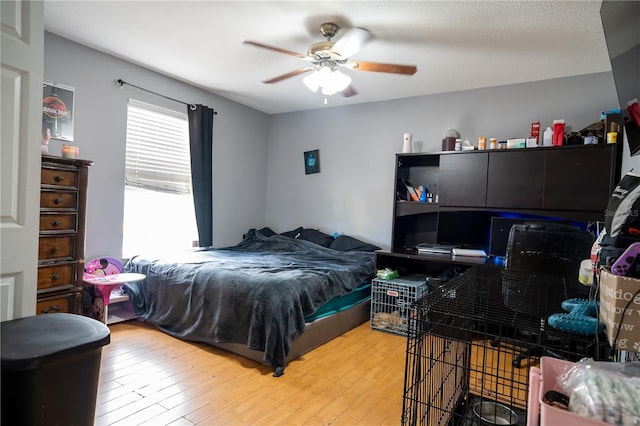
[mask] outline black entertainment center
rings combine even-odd
[[[400,273],[428,273],[454,263],[463,269],[477,263],[477,259],[457,260],[447,256],[428,256],[418,254],[415,246],[420,243],[449,244],[467,248],[484,249],[486,253],[501,256],[499,239],[504,239],[510,228],[509,223],[519,223],[527,221],[555,221],[572,224],[584,229],[590,224],[604,221],[604,215],[611,193],[620,178],[622,144],[601,144],[597,145],[577,145],[543,148],[500,149],[496,150],[400,154],[396,155],[395,182],[391,251],[377,251],[376,267],[398,269]],[[436,202],[423,202],[409,201],[405,182],[424,186]],[[493,263],[494,259],[489,257],[486,262]]]

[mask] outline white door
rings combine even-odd
[[[42,118],[41,113],[42,97],[44,38],[44,22],[43,1],[9,1],[1,0],[0,5],[1,29],[0,52],[0,99],[0,134],[1,138],[0,165],[0,320],[4,320],[34,315],[36,302],[39,213],[40,153]]]

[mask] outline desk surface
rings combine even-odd
[[[83,281],[89,284],[98,286],[119,285],[129,282],[141,281],[147,277],[143,274],[137,273],[120,273],[118,274],[114,274],[102,276],[89,276],[87,274],[83,277]]]
[[[398,251],[388,251],[382,250],[376,251],[376,255],[383,256],[414,259],[418,261],[426,261],[464,265],[496,265],[500,266],[504,265],[504,258],[491,256],[484,257],[468,256],[456,256],[449,254],[430,253],[426,254],[419,254],[415,248],[407,248],[406,250]]]

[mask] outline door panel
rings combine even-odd
[[[447,206],[484,207],[486,204],[486,193],[488,158],[488,153],[461,153],[455,154],[441,155],[440,161],[439,204]]]
[[[615,146],[603,145],[581,150],[550,150],[546,152],[545,182],[544,199],[544,209],[562,209],[604,211],[607,207],[612,190],[614,174]],[[608,175],[603,175],[608,171]]]
[[[490,153],[487,192],[487,207],[512,208],[523,208],[538,209],[542,208],[542,203],[544,180],[544,151],[526,150],[516,150],[505,152],[498,152]]]
[[[43,20],[43,2],[29,1],[3,1],[0,5],[1,35],[1,62],[0,66],[1,102],[2,113],[0,127],[1,144],[0,167],[2,174],[0,190],[0,238],[1,242],[0,265],[0,320],[6,320],[35,314],[36,302],[38,237],[39,214],[40,150],[42,119],[41,113],[42,97],[44,25]]]

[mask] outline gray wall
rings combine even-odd
[[[565,118],[568,127],[579,130],[599,120],[601,111],[618,108],[615,86],[610,72],[589,75],[400,100],[283,114],[272,117],[269,138],[266,221],[274,230],[282,231],[299,226],[318,227],[325,232],[346,233],[386,248],[390,246],[394,175],[394,154],[401,151],[403,132],[412,132],[414,142],[422,143],[421,151],[437,151],[441,149],[442,134],[447,127],[454,128],[475,144],[479,135],[501,139],[528,136],[531,122],[540,120],[543,131],[554,119]],[[320,149],[320,174],[304,175],[303,151]],[[633,166],[627,156],[623,165],[624,172]],[[585,183],[584,192],[588,193],[588,183]],[[640,163],[634,158],[636,168]]]
[[[179,100],[207,105],[219,112],[214,119],[214,246],[236,244],[249,227],[262,226],[265,216],[265,203],[269,115],[265,114],[215,95],[46,32],[45,37],[44,79],[75,88],[75,100],[74,145],[78,145],[81,158],[93,160],[95,164],[90,168],[87,212],[86,259],[99,256],[121,256],[124,191],[124,167],[127,101],[130,97],[186,113],[186,106],[127,86],[122,91],[114,81],[120,78],[131,83]],[[60,155],[62,141],[52,140],[49,145],[50,154]]]
[[[544,128],[557,118],[564,118],[570,128],[578,130],[598,120],[601,111],[618,107],[612,73],[606,73],[343,107],[328,108],[269,116],[239,104],[51,34],[45,33],[44,79],[74,87],[76,91],[75,110],[75,145],[79,146],[81,157],[96,161],[90,172],[87,217],[87,258],[104,255],[121,256],[126,114],[126,104],[129,97],[183,111],[184,106],[130,87],[121,90],[115,82],[118,78],[180,100],[208,105],[218,110],[214,125],[214,245],[219,247],[236,243],[247,229],[267,225],[280,232],[299,226],[316,227],[327,233],[345,233],[386,248],[390,245],[395,153],[401,150],[403,133],[410,131],[423,152],[440,150],[442,132],[449,127],[457,128],[462,135],[475,143],[479,135],[500,138],[527,136],[532,121],[540,120]],[[321,174],[304,174],[303,151],[320,149]],[[640,166],[638,157],[630,161],[627,155],[623,163],[623,171]],[[59,154],[62,142],[51,141],[50,153]]]

